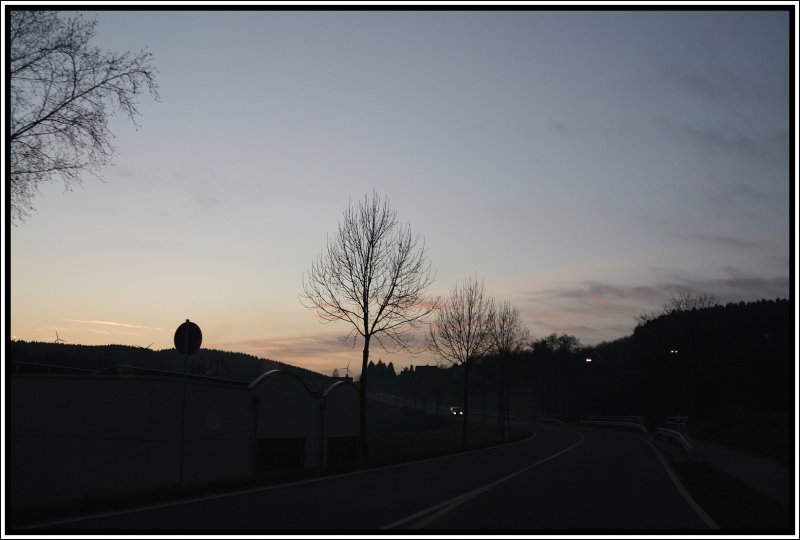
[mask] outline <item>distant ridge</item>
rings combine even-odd
[[[147,348],[123,345],[88,345],[17,341],[11,341],[7,353],[6,370],[12,369],[12,364],[19,363],[40,364],[93,372],[109,369],[117,365],[122,365],[151,370],[174,372],[182,373],[184,356],[174,349],[154,351]],[[320,377],[324,375],[314,371],[273,360],[259,358],[245,353],[223,351],[212,349],[202,349],[190,356],[189,373],[245,381],[253,380],[262,373],[276,369],[284,370],[302,377]]]

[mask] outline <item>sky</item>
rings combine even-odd
[[[115,51],[148,49],[158,70],[160,102],[143,95],[136,126],[120,115],[110,122],[118,152],[112,165],[69,192],[59,181],[43,186],[29,220],[11,225],[9,255],[11,338],[89,344],[123,344],[171,349],[174,331],[187,317],[202,327],[203,347],[243,352],[330,374],[335,367],[360,372],[361,342],[351,349],[342,342],[350,329],[343,323],[324,324],[299,302],[303,275],[336,229],[346,207],[374,190],[388,198],[399,219],[424,239],[426,255],[437,275],[429,295],[446,295],[454,283],[477,276],[496,300],[512,300],[535,339],[564,331],[591,345],[631,335],[641,312],[658,311],[676,290],[714,295],[721,303],[790,297],[790,231],[796,228],[790,205],[790,186],[797,180],[790,168],[790,60],[789,13],[780,11],[582,11],[567,9],[551,11],[85,11],[99,21],[94,46]],[[403,367],[438,363],[430,353],[391,354],[373,346],[370,358]]]

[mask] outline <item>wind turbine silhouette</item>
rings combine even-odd
[[[60,338],[58,334],[57,330],[53,329],[55,330],[56,338],[54,341],[54,343],[66,343],[66,341]]]
[[[346,378],[350,378],[349,370],[350,360],[345,368],[338,368],[341,369],[345,369],[346,371]]]

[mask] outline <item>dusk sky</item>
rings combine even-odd
[[[327,373],[347,365],[358,375],[361,343],[351,350],[341,342],[350,329],[343,323],[324,324],[298,301],[303,275],[335,229],[349,203],[376,189],[423,240],[437,278],[429,294],[444,295],[455,282],[477,276],[496,299],[513,301],[536,339],[558,331],[573,334],[589,345],[630,335],[642,311],[657,311],[677,289],[715,295],[721,303],[790,296],[790,183],[790,64],[789,11],[779,11],[293,11],[135,11],[83,12],[98,19],[96,46],[116,51],[148,49],[159,72],[161,102],[142,96],[138,129],[124,117],[115,117],[111,125],[118,153],[100,180],[87,173],[82,187],[66,192],[60,181],[44,186],[27,221],[10,226],[11,338],[29,340],[93,344],[117,343],[169,349],[176,328],[188,317],[203,329],[203,347],[245,352]],[[437,363],[432,355],[387,354],[374,345],[370,357],[401,366]]]

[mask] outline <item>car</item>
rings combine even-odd
[[[456,416],[461,416],[464,414],[462,409],[459,407],[453,406],[449,408],[450,414]]]

